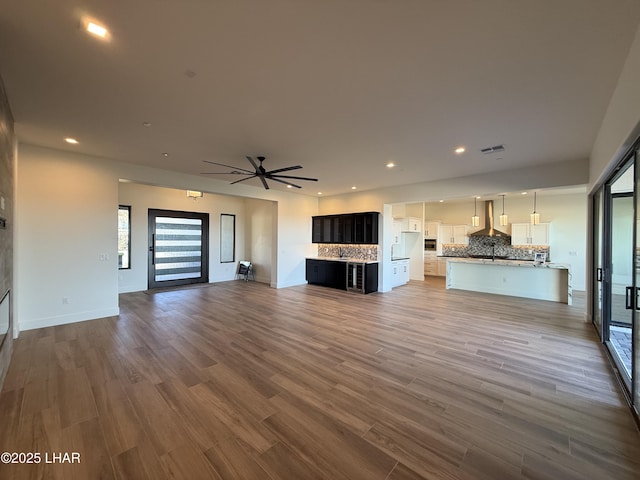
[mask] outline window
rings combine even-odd
[[[131,207],[120,205],[118,212],[118,269],[130,269],[130,253],[131,225],[130,221],[131,215]]]

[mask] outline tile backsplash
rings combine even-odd
[[[344,257],[370,261],[378,261],[378,252],[379,246],[370,244],[364,245],[359,245],[349,244],[345,245],[339,244],[320,244],[318,247],[318,256],[323,257]]]
[[[482,236],[478,237],[470,236],[468,245],[448,244],[443,244],[442,249],[442,256],[464,257],[469,256],[488,256],[505,257],[509,259],[520,260],[534,260],[535,253],[546,253],[546,262],[550,261],[549,245],[511,245],[507,239],[499,237],[494,237]]]

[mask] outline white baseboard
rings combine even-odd
[[[113,308],[96,310],[52,317],[47,317],[25,321],[18,322],[19,331],[24,331],[29,330],[67,324],[119,315],[119,307],[115,307]]]

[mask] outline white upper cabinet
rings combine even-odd
[[[535,225],[528,223],[513,223],[511,229],[512,245],[549,245],[549,239],[550,223],[542,223]]]
[[[440,225],[438,232],[438,243],[443,244],[468,244],[467,227],[466,225]]]
[[[424,237],[426,238],[433,239],[437,239],[438,235],[438,231],[440,224],[440,222],[428,221],[426,222],[425,223],[425,228]]]
[[[442,244],[451,244],[464,245],[468,244],[467,225],[440,225],[438,230],[437,249],[437,254],[442,256]]]
[[[418,233],[422,232],[422,223],[421,219],[414,217],[406,217],[402,218],[394,219],[394,221],[399,220],[402,226],[402,232],[414,232]]]

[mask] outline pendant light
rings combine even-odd
[[[502,199],[502,212],[499,218],[500,218],[500,224],[501,226],[505,226],[508,225],[508,216],[504,211],[504,199],[505,195],[501,195]]]
[[[472,217],[471,222],[471,226],[476,227],[480,226],[479,225],[479,217],[477,214],[477,197],[474,197],[474,214]]]
[[[538,212],[536,210],[536,204],[537,196],[535,191],[534,193],[534,206],[533,211],[530,215],[530,222],[532,225],[536,225],[540,223],[540,216]]]

